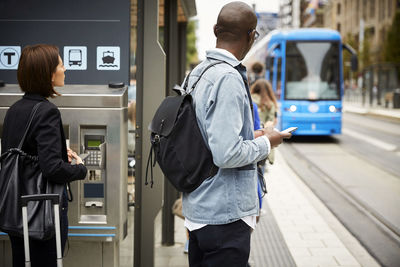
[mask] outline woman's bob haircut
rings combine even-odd
[[[23,50],[20,59],[17,72],[17,77],[21,90],[27,93],[34,93],[39,94],[44,97],[53,97],[61,95],[54,90],[52,83],[52,76],[56,69],[59,63],[59,48],[53,45],[41,44],[36,44],[38,45],[26,46]]]

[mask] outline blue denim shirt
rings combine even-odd
[[[206,180],[193,192],[183,194],[183,215],[192,222],[202,224],[226,224],[240,219],[247,216],[258,214],[258,204],[256,162],[266,158],[269,152],[268,143],[264,138],[254,138],[254,128],[251,108],[247,91],[242,77],[246,77],[246,68],[228,52],[220,49],[207,50],[207,59],[197,66],[190,74],[188,88],[196,81],[203,70],[217,59],[227,62],[215,65],[206,71],[192,93],[197,120],[201,133],[213,156],[214,163],[219,167],[218,173],[213,177]]]

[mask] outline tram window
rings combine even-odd
[[[336,42],[288,42],[286,52],[287,61],[286,64],[286,76],[285,99],[323,100],[333,100],[340,99],[339,66],[339,44]]]

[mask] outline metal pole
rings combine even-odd
[[[141,161],[136,155],[143,155],[141,143],[143,139],[142,137],[142,130],[140,126],[142,121],[141,117],[142,117],[143,102],[142,98],[143,98],[140,88],[143,88],[143,75],[144,55],[143,57],[144,47],[144,0],[137,0],[137,44],[136,61],[137,67],[136,76],[137,80],[136,85],[137,85],[136,108],[136,121],[137,127],[136,132],[138,136],[135,148],[136,152],[135,161],[136,159],[135,178],[135,199],[134,222],[134,243],[133,250],[134,260],[134,267],[140,267],[142,254],[141,251],[141,245],[142,241],[140,232],[142,231],[142,210],[141,206],[142,192],[142,184],[143,182],[141,178],[142,174]]]
[[[187,22],[183,22],[178,24],[178,28],[179,56],[179,68],[178,79],[179,81],[183,81],[185,76],[186,68],[186,62],[187,62],[186,58],[187,46],[187,32],[186,34],[187,28]]]
[[[164,17],[164,44],[166,55],[166,61],[167,65],[166,72],[166,95],[173,95],[172,89],[175,84],[179,84],[178,77],[179,56],[178,49],[178,30],[177,15],[178,5],[177,0],[167,0],[163,3],[165,4]],[[167,179],[164,188],[164,204],[162,210],[162,244],[166,246],[170,246],[174,245],[174,216],[172,213],[172,207],[177,197],[177,192]]]
[[[138,0],[137,17],[138,15],[137,50],[137,77],[136,118],[137,124],[136,135],[137,133],[136,146],[135,213],[134,224],[134,267],[150,267],[154,266],[154,237],[155,233],[154,228],[154,221],[161,208],[162,202],[162,193],[164,181],[161,171],[158,167],[154,167],[154,184],[153,188],[145,185],[146,160],[150,150],[150,134],[147,127],[151,121],[155,111],[165,97],[165,54],[159,44],[158,18],[159,16],[159,0]]]

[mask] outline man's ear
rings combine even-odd
[[[217,37],[217,24],[215,24],[213,28],[215,37]]]
[[[255,39],[255,31],[252,31],[251,33],[247,35],[248,37],[248,41],[249,45],[252,45],[254,43]]]

